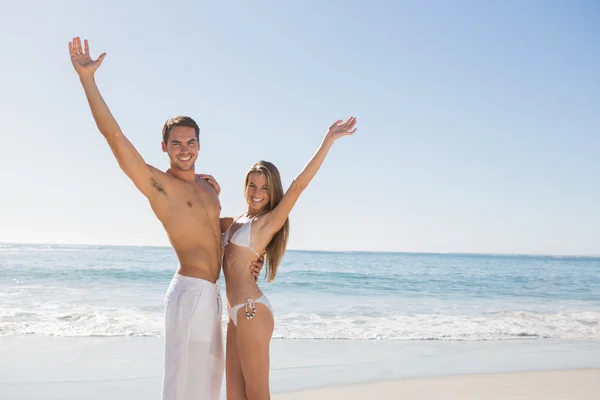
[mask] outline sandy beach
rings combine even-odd
[[[517,399],[540,400],[597,400],[600,396],[600,369],[582,369],[580,370],[569,370],[492,374],[479,374],[432,378],[418,378],[353,385],[339,386],[274,395],[273,400],[304,400],[365,399],[390,400],[394,399],[429,400],[478,400]]]
[[[314,399],[530,399],[597,399],[600,392],[600,344],[596,341],[528,340],[464,342],[456,341],[357,341],[313,340],[274,340],[272,344],[271,388],[273,399],[285,400]],[[0,338],[0,400],[97,400],[116,399],[145,400],[160,397],[163,347],[162,338],[145,337],[48,337],[32,335]]]

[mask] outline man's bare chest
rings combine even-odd
[[[192,216],[204,218],[214,216],[218,217],[220,213],[220,202],[213,188],[209,185],[203,182],[170,185],[169,190],[164,193],[153,201],[153,207],[157,213],[166,216],[165,214],[171,217],[178,216]]]

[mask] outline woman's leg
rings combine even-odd
[[[229,400],[247,400],[245,389],[245,384],[239,357],[237,343],[237,330],[231,319],[229,319],[227,330],[226,357],[226,398]]]
[[[237,311],[238,323],[236,331],[238,353],[245,383],[245,392],[248,400],[270,400],[269,379],[269,370],[270,364],[269,347],[274,327],[274,321],[272,312],[268,307],[260,303],[255,303],[256,309],[256,313],[252,319],[247,320],[244,307]]]

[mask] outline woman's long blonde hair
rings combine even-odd
[[[269,197],[269,203],[265,211],[271,211],[277,206],[284,196],[283,188],[279,171],[271,162],[260,160],[251,166],[246,175],[244,189],[245,192],[248,185],[249,178],[252,173],[259,173],[266,177]],[[289,235],[289,218],[287,218],[281,229],[273,236],[266,248],[266,255],[265,259],[266,267],[266,277],[268,282],[273,282],[279,265],[285,252]]]

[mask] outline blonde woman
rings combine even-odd
[[[355,132],[356,118],[352,117],[345,122],[338,120],[329,128],[321,145],[310,161],[284,194],[279,171],[272,163],[265,161],[256,162],[245,175],[245,194],[248,210],[236,218],[221,218],[224,251],[223,264],[227,292],[229,320],[227,332],[226,357],[227,400],[250,399],[270,400],[269,381],[269,347],[274,327],[274,320],[271,305],[258,286],[254,277],[247,272],[248,265],[264,256],[266,260],[266,277],[269,282],[273,281],[286,248],[289,232],[288,216],[303,191],[316,174],[335,140]],[[218,185],[210,175],[201,175],[206,179],[219,191]]]

